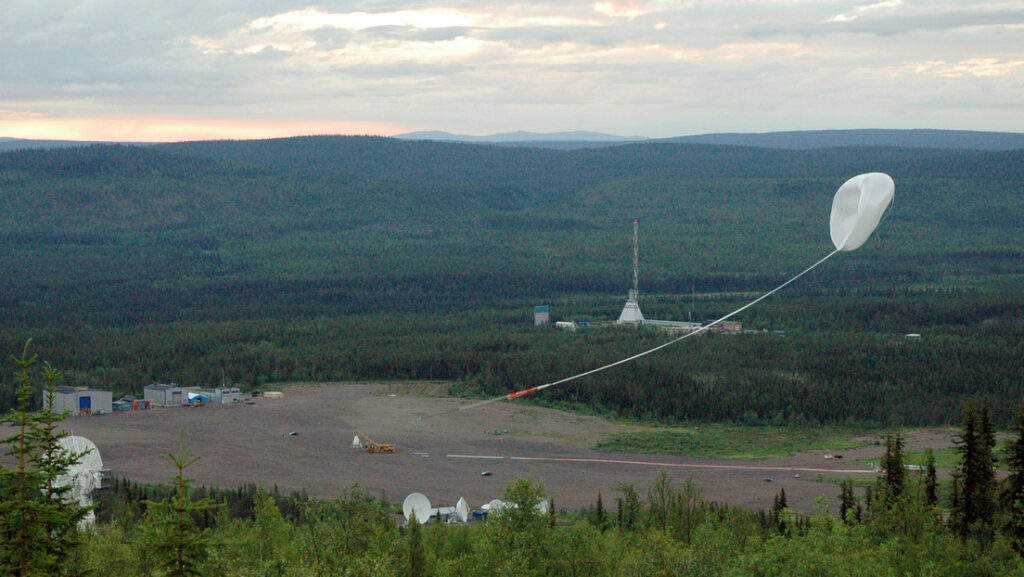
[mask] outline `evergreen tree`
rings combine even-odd
[[[426,572],[426,553],[423,541],[423,532],[421,524],[413,515],[408,525],[407,537],[408,541],[408,554],[407,575],[410,577],[422,577]]]
[[[891,506],[898,502],[904,492],[906,481],[906,471],[902,457],[904,443],[900,434],[896,433],[887,435],[886,444],[886,451],[883,457],[882,464],[884,471],[884,484],[886,505]]]
[[[70,487],[57,484],[57,480],[81,457],[64,449],[59,441],[68,435],[58,429],[57,425],[66,415],[52,412],[55,384],[60,377],[60,373],[46,363],[42,372],[49,405],[35,415],[30,412],[34,395],[32,368],[37,362],[37,356],[28,356],[29,340],[20,356],[11,358],[17,367],[18,405],[3,421],[18,429],[1,442],[9,447],[5,454],[14,457],[14,469],[3,468],[0,472],[0,573],[19,576],[60,574],[65,572],[80,543],[77,527],[88,511],[65,501]]]
[[[784,488],[781,488],[774,498],[772,510],[772,519],[780,535],[789,535],[790,528],[787,523],[786,518],[785,511],[788,507],[787,499]]]
[[[953,503],[951,510],[950,521],[953,528],[963,539],[973,534],[984,536],[990,534],[995,510],[995,470],[992,450],[995,444],[994,433],[989,415],[987,398],[983,403],[980,415],[975,409],[973,403],[968,403],[963,412],[963,422],[957,449],[961,456],[960,464],[954,474]]]
[[[938,485],[934,451],[930,447],[925,449],[924,453],[925,463],[925,498],[926,504],[933,507],[937,505],[938,501],[937,491]]]
[[[857,504],[854,496],[852,480],[848,478],[840,483],[841,492],[840,496],[839,518],[848,524],[852,524],[856,522],[856,510]]]
[[[979,519],[990,527],[997,510],[997,496],[998,485],[996,475],[996,460],[994,450],[997,444],[995,432],[990,415],[990,408],[988,398],[984,397],[982,401],[981,411],[979,415],[979,485]]]
[[[180,434],[178,455],[167,454],[164,459],[178,471],[173,479],[174,495],[159,502],[147,501],[147,518],[139,545],[150,551],[158,568],[170,577],[191,577],[204,575],[204,566],[212,547],[211,536],[197,525],[194,517],[203,515],[218,506],[208,497],[198,500],[193,499],[191,485],[194,480],[185,476],[185,470],[198,461],[200,457],[191,457],[191,450],[184,447],[183,429]]]
[[[1010,472],[1003,483],[1000,499],[1003,510],[1007,512],[1008,519],[1004,528],[1015,548],[1018,552],[1024,554],[1024,401],[1016,412],[1014,421],[1011,427],[1011,436],[1007,442],[1007,466]]]
[[[71,468],[85,455],[75,453],[65,448],[61,441],[71,435],[67,432],[59,429],[58,425],[68,413],[56,414],[53,409],[56,393],[56,384],[62,375],[55,369],[44,361],[42,375],[45,383],[44,396],[46,400],[43,407],[36,413],[39,427],[39,449],[36,463],[39,470],[44,471],[42,491],[43,501],[52,505],[50,514],[41,519],[45,532],[49,536],[50,554],[48,572],[54,573],[68,560],[74,557],[81,544],[81,535],[79,530],[86,519],[92,519],[95,506],[83,507],[71,500],[72,485],[66,482],[58,484],[57,477]]]
[[[632,484],[622,484],[618,489],[624,496],[618,500],[619,506],[619,529],[629,531],[636,529],[639,521],[640,513],[640,506],[639,497]]]
[[[604,508],[601,492],[599,490],[597,497],[595,508],[589,520],[592,525],[593,525],[601,531],[604,531],[607,527],[607,514]]]
[[[616,525],[620,530],[624,528],[624,499],[620,497],[616,499]]]

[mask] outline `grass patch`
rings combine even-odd
[[[855,488],[865,489],[870,487],[874,488],[882,474],[880,473],[876,476],[848,476],[844,477],[824,476],[817,476],[816,482],[838,486],[845,481],[850,481]]]
[[[935,466],[938,468],[953,468],[958,466],[961,458],[956,448],[949,448],[933,449],[933,453],[935,460]],[[926,466],[925,456],[925,452],[910,452],[904,453],[904,462],[908,465],[914,465],[922,467]]]
[[[742,426],[719,424],[710,424],[691,428],[662,428],[620,432],[593,447],[598,450],[743,460],[779,459],[788,457],[798,452],[812,450],[841,451],[865,445],[853,439],[864,432],[842,427],[795,428],[764,426]]]
[[[949,448],[933,449],[936,468],[958,468],[961,463],[962,456],[954,446]],[[1009,456],[1006,450],[1005,444],[1000,443],[992,450],[995,461],[996,470],[1009,470],[1006,463]],[[925,466],[925,453],[923,452],[912,452],[904,454],[904,460],[906,464],[911,465]]]

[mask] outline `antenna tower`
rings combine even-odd
[[[644,322],[644,318],[640,310],[638,303],[638,294],[639,292],[638,279],[638,220],[634,220],[633,240],[633,285],[629,292],[629,296],[621,314],[617,322],[619,324],[640,324]]]
[[[638,220],[634,220],[633,227],[634,225],[633,238],[633,298],[638,298],[639,294],[638,277]]]

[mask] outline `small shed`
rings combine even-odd
[[[534,307],[534,322],[535,326],[543,325],[548,323],[550,319],[550,305],[540,305]]]
[[[184,400],[184,392],[182,388],[175,384],[166,384],[154,383],[144,388],[144,399],[149,401],[156,406],[177,406],[182,404]]]
[[[78,387],[63,386],[55,388],[52,411],[59,413],[67,411],[72,415],[81,415],[111,413],[113,409],[112,393],[87,387]],[[48,398],[44,396],[44,407],[48,404]]]
[[[219,389],[220,393],[220,402],[223,404],[237,403],[241,401],[242,397],[241,390],[237,387],[222,387]]]

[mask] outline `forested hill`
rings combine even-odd
[[[530,313],[534,304],[551,304],[556,319],[615,319],[632,278],[632,220],[641,220],[641,303],[648,319],[715,318],[792,276],[831,250],[827,227],[832,194],[844,180],[862,171],[885,171],[897,180],[896,203],[870,244],[834,261],[741,318],[747,328],[785,330],[790,336],[782,343],[743,338],[699,354],[724,355],[714,369],[686,367],[695,346],[545,397],[582,402],[635,416],[726,419],[806,416],[821,421],[864,419],[906,422],[955,422],[959,400],[987,391],[1012,408],[1021,381],[1022,253],[1024,151],[990,152],[871,147],[792,151],[745,147],[649,143],[570,151],[355,137],[314,137],[263,141],[185,143],[147,147],[110,145],[0,153],[0,346],[12,352],[35,336],[42,356],[67,370],[71,381],[135,393],[151,381],[219,382],[221,375],[245,385],[294,380],[441,378],[486,395],[592,366],[662,337],[659,333],[588,333],[584,350],[560,333],[532,328]],[[920,356],[892,356],[893,338],[908,332],[942,335],[940,348],[919,348]],[[873,403],[846,413],[855,390]],[[695,386],[705,387],[700,398],[670,392]],[[823,346],[833,365],[806,356]],[[902,392],[887,401],[875,393],[894,388]],[[777,359],[779,366],[757,365],[760,359]],[[778,355],[754,354],[769,345]],[[911,390],[931,400],[916,404]],[[614,389],[622,381],[637,389]]]
[[[784,149],[811,149],[853,146],[888,146],[972,150],[1024,150],[1024,134],[1018,133],[915,129],[909,130],[857,129],[851,130],[785,131],[755,134],[749,133],[723,133],[685,136],[662,140],[666,142],[709,144],[741,146],[755,146]]]
[[[757,147],[657,142],[637,143],[591,149],[558,150],[430,141],[404,141],[386,137],[308,137],[251,141],[213,141],[162,145],[157,148],[190,156],[208,157],[299,170],[335,171],[374,178],[422,181],[518,183],[524,186],[537,185],[565,190],[589,184],[646,176],[689,177],[800,177],[851,174],[872,170],[885,170],[897,176],[962,176],[965,166],[973,173],[984,172],[991,179],[1015,179],[1020,173],[1022,151],[955,151],[925,148],[869,147],[840,147],[793,151]]]

